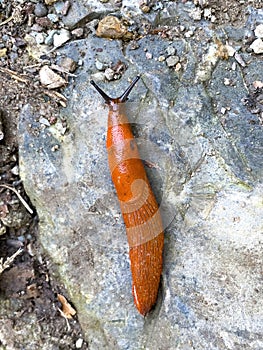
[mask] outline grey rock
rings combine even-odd
[[[66,15],[62,19],[63,23],[69,28],[72,29],[84,23],[88,23],[95,19],[100,19],[109,13],[113,13],[117,8],[112,4],[102,4],[99,0],[95,0],[91,2],[86,1],[82,0],[80,1],[76,1],[72,2],[70,7]],[[54,4],[56,10],[59,14],[62,10],[60,2]]]
[[[59,21],[59,17],[55,14],[48,14],[47,16],[50,21],[54,23],[57,23]]]
[[[47,15],[48,11],[46,6],[42,3],[36,3],[34,11],[34,14],[38,17],[43,17]]]
[[[174,67],[179,61],[179,57],[177,56],[171,55],[173,56],[169,56],[166,60],[167,66],[170,67]]]
[[[32,107],[27,105],[19,118],[20,174],[32,203],[36,206],[40,220],[40,240],[78,311],[78,316],[91,349],[174,349],[204,349],[215,350],[233,348],[256,349],[262,347],[263,326],[258,314],[262,307],[257,293],[260,287],[262,246],[262,182],[263,160],[262,152],[263,134],[259,119],[242,101],[247,95],[247,86],[262,79],[262,65],[257,55],[242,54],[247,66],[232,68],[235,57],[224,60],[218,57],[212,38],[220,36],[221,30],[214,32],[204,26],[205,40],[196,40],[194,29],[192,38],[175,38],[172,43],[183,67],[179,73],[157,60],[167,49],[171,42],[158,36],[147,36],[140,39],[137,51],[129,43],[125,48],[125,57],[121,42],[92,37],[70,43],[59,52],[77,62],[82,58],[83,65],[75,83],[67,87],[68,107],[61,112],[61,119],[56,124],[42,128]],[[128,85],[128,79],[141,73],[141,79],[133,91],[127,104],[127,113],[133,125],[142,158],[157,166],[146,169],[162,211],[165,228],[164,269],[159,298],[155,310],[144,319],[137,312],[133,304],[127,244],[124,227],[107,163],[105,136],[107,125],[107,109],[95,90],[88,83],[90,79],[97,79],[96,59],[108,66],[119,61],[125,63],[128,68],[119,81],[99,81],[101,88],[114,97],[119,96]],[[160,13],[161,23],[172,23],[179,16],[187,28],[197,25],[188,15],[193,4],[171,3],[166,11]],[[203,81],[198,75],[207,66]],[[146,50],[152,53],[152,59],[147,61]],[[225,77],[231,84],[224,85]],[[229,42],[236,41],[230,35]]]

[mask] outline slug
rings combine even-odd
[[[152,309],[157,299],[161,273],[162,273],[164,236],[162,221],[158,205],[149,183],[132,131],[125,112],[125,104],[132,89],[140,78],[138,75],[121,96],[117,98],[110,98],[93,80],[91,83],[104,99],[109,108],[107,136],[106,147],[107,147],[109,168],[119,201],[122,214],[126,228],[127,238],[129,246],[129,254],[131,266],[132,282],[132,292],[135,304],[140,314],[144,316]]]

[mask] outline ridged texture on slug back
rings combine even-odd
[[[127,118],[125,112],[124,102],[128,95],[123,99],[111,99],[93,83],[97,90],[102,94],[109,106],[107,141],[107,145],[109,166],[113,182],[115,186],[125,224],[129,246],[129,252],[133,285],[132,286],[132,291],[137,309],[142,315],[146,315],[156,303],[162,270],[162,257],[164,241],[162,222],[157,202],[151,188],[134,138]],[[136,79],[126,91],[130,92],[138,78]]]

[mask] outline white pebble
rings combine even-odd
[[[259,24],[255,29],[254,32],[256,37],[259,38],[263,38],[263,24]]]
[[[104,73],[107,80],[110,81],[114,79],[114,77],[115,73],[113,69],[109,68],[108,67],[105,71],[105,73]]]
[[[75,347],[76,345],[76,349],[81,349],[81,348],[83,344],[83,340],[84,339],[80,338],[76,341]]]
[[[179,57],[177,56],[169,56],[166,60],[167,66],[170,67],[174,67],[179,61]]]
[[[259,38],[255,40],[250,46],[250,47],[254,52],[255,54],[259,54],[263,53],[263,41]]]
[[[55,47],[59,47],[61,46],[69,40],[70,40],[71,36],[70,32],[69,31],[65,29],[61,29],[59,33],[55,33],[53,37],[53,43]]]
[[[151,53],[147,52],[146,53],[146,59],[148,60],[152,59],[153,55]]]

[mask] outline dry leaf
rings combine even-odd
[[[63,316],[70,319],[76,314],[76,310],[71,306],[63,295],[59,294],[58,295],[58,299],[59,301],[62,305],[62,310]]]

